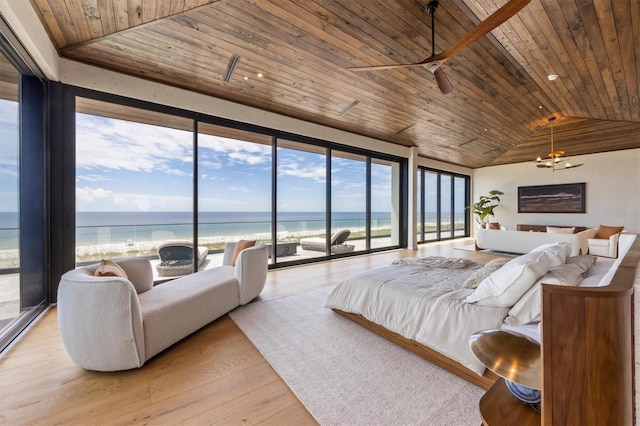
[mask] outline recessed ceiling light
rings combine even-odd
[[[558,77],[558,75],[554,74],[549,74],[551,75],[547,75],[549,76],[547,77],[549,81],[555,81]]]
[[[244,76],[244,80],[247,81],[249,80],[249,77],[248,76]]]
[[[262,78],[264,77],[263,73],[259,72],[258,71],[257,76],[258,78]]]
[[[543,106],[541,105],[538,106],[539,109],[543,109]]]

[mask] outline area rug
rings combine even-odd
[[[481,425],[477,403],[485,391],[399,347],[324,307],[325,300],[333,287],[326,287],[311,292],[253,303],[232,311],[231,317],[321,425]]]

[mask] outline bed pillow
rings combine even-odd
[[[480,305],[494,307],[512,307],[535,282],[540,278],[549,270],[550,260],[549,256],[546,251],[534,251],[515,258],[511,260],[502,267],[490,275],[481,282],[473,293],[466,298],[466,303],[476,303]]]
[[[581,268],[575,264],[566,264],[551,269],[530,288],[511,309],[508,313],[505,323],[512,326],[527,324],[533,322],[539,322],[541,318],[541,283],[548,284],[570,286],[577,286],[583,278],[583,273]]]
[[[553,243],[547,243],[537,247],[532,250],[532,252],[543,251],[548,253],[550,259],[550,263],[549,268],[559,266],[565,263],[567,258],[571,255],[571,246],[569,242],[557,242]]]
[[[593,255],[577,255],[579,256],[574,256],[566,258],[566,264],[576,264],[582,269],[584,274],[585,274],[595,265],[597,261],[597,257]]]
[[[482,268],[478,270],[473,273],[468,277],[463,285],[463,288],[468,289],[474,289],[486,278],[494,272],[499,269],[511,260],[510,258],[498,258],[490,261],[485,264]]]

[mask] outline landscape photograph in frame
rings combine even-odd
[[[560,184],[518,187],[518,213],[586,213],[585,194],[586,183],[571,183],[569,184]]]

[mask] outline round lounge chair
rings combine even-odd
[[[342,228],[336,231],[330,238],[331,253],[342,253],[354,251],[354,246],[345,244],[350,234],[350,230]],[[319,237],[312,237],[310,238],[304,238],[300,240],[301,249],[308,250],[326,252],[326,239]]]
[[[193,272],[193,247],[192,242],[184,240],[172,240],[159,244],[158,249],[160,263],[155,266],[159,276],[168,277],[184,275],[189,274]],[[197,263],[198,267],[202,265],[206,259],[208,254],[208,248],[200,246],[197,249],[198,262]]]

